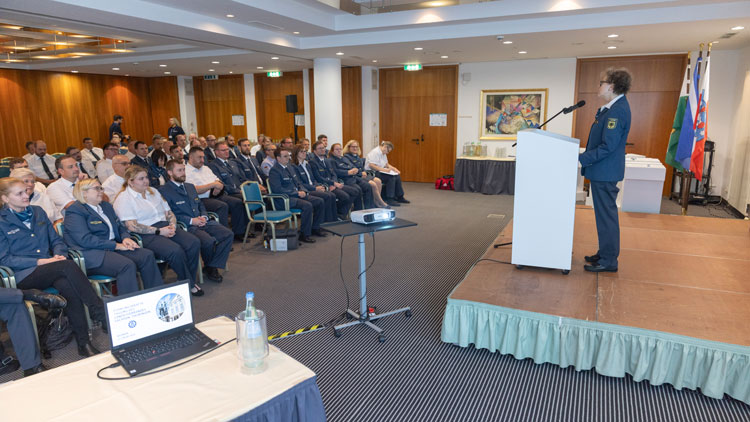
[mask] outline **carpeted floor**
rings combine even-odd
[[[367,237],[368,261],[375,250],[375,262],[368,274],[368,299],[380,312],[411,305],[414,316],[395,315],[377,322],[386,331],[387,341],[379,344],[373,330],[360,326],[344,329],[340,338],[335,338],[330,329],[275,341],[274,345],[315,371],[330,421],[579,421],[750,421],[750,406],[732,399],[714,400],[693,391],[678,391],[668,385],[659,386],[600,376],[591,371],[581,372],[549,365],[541,365],[471,348],[461,348],[440,342],[440,329],[446,297],[512,217],[512,197],[435,190],[431,185],[407,183],[406,192],[412,204],[396,208],[398,216],[420,223],[415,227],[375,234],[375,249]],[[257,240],[243,250],[237,242],[223,284],[205,283],[206,295],[193,301],[197,322],[222,314],[234,314],[243,308],[245,291],[255,290],[257,305],[268,313],[269,334],[323,323],[339,316],[346,308],[346,295],[339,276],[340,238],[328,237],[313,245],[305,245],[294,251],[274,254],[263,249]],[[349,238],[344,241],[343,271],[353,308],[358,300],[356,239]],[[73,344],[55,354],[46,364],[56,366],[78,359]],[[94,343],[105,350],[109,339],[97,330]],[[0,378],[1,383],[19,377],[19,372]]]

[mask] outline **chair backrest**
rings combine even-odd
[[[64,156],[65,154],[66,153],[57,152],[59,153],[55,153],[51,154],[54,158],[58,158]]]
[[[63,237],[64,232],[63,219],[57,219],[53,224],[53,226],[57,234],[61,237]]]
[[[263,207],[263,199],[262,194],[259,187],[258,182],[252,181],[247,181],[242,183],[241,188],[242,196],[246,206],[249,212],[253,212]]]
[[[121,147],[119,150],[119,154],[124,155],[126,155],[128,151],[129,150],[125,147]]]
[[[4,164],[0,165],[0,178],[4,178],[9,176],[11,171],[8,165],[7,164]]]

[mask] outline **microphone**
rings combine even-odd
[[[563,109],[563,113],[566,114],[568,114],[573,111],[584,106],[586,104],[585,100],[582,100],[580,101],[574,105],[571,106]]]

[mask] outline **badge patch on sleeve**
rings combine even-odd
[[[607,128],[610,129],[615,129],[617,124],[617,119],[615,118],[609,118],[607,122]]]

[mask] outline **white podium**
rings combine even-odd
[[[571,268],[578,166],[579,140],[573,138],[536,129],[519,131],[517,142],[516,167],[513,224],[512,255],[511,262],[519,268],[530,266],[560,269],[566,275]]]

